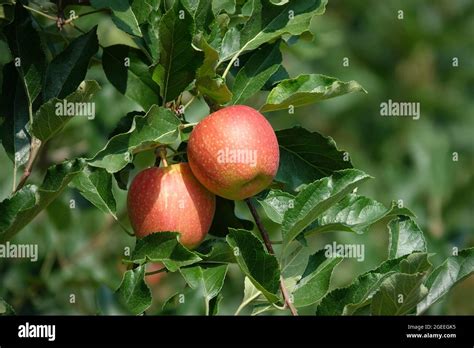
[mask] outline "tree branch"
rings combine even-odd
[[[245,201],[253,217],[263,239],[265,245],[267,249],[270,254],[275,255],[274,250],[267,231],[263,225],[257,211],[250,198],[246,198]],[[292,303],[290,299],[289,295],[284,284],[283,278],[280,276],[280,288],[286,305],[290,311],[293,316],[297,316],[298,314],[296,309]]]
[[[32,136],[31,141],[29,158],[21,178],[13,193],[15,193],[23,187],[31,174],[32,168],[35,160],[39,152],[41,145],[41,141],[38,139]]]

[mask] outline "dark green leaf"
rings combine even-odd
[[[203,262],[208,263],[235,263],[236,261],[234,253],[232,249],[224,240],[218,239],[207,239],[193,252],[202,258]]]
[[[232,104],[241,104],[261,89],[273,74],[277,71],[281,64],[282,58],[280,50],[280,43],[276,42],[275,44],[263,46],[260,50],[255,51],[250,58],[238,73],[232,88],[233,92]]]
[[[17,73],[12,62],[4,68],[5,73],[3,84],[0,107],[1,113],[5,118],[1,129],[1,133],[2,144],[9,158],[13,161],[16,168],[26,163],[29,159],[31,139],[27,129],[27,125],[30,120],[30,103],[24,88],[24,84],[21,78]]]
[[[91,101],[93,97],[101,88],[96,81],[85,81],[79,85],[77,90],[66,97],[62,100],[55,98],[51,99],[40,107],[33,118],[33,124],[31,130],[34,136],[44,142],[59,133],[70,120],[74,117],[81,116],[85,116],[91,119],[95,117],[95,104]]]
[[[129,34],[137,36],[141,36],[141,32],[138,23],[137,19],[134,13],[131,8],[128,0],[116,0],[112,1],[104,0],[90,0],[91,4],[95,9],[107,8],[112,11],[112,19],[116,26],[120,29]]]
[[[342,260],[340,257],[326,258],[324,248],[309,257],[308,263],[300,281],[297,284],[293,291],[294,305],[297,307],[302,307],[311,305],[321,300],[326,294],[329,288],[331,277],[333,270]]]
[[[142,239],[138,239],[133,253],[131,259],[134,263],[142,264],[149,261],[154,262],[162,262],[169,270],[173,272],[177,270],[181,267],[195,263],[201,260],[200,257],[183,246],[178,242],[179,232],[158,232],[149,235]]]
[[[293,208],[288,209],[285,214],[282,226],[283,242],[284,250],[292,240],[325,211],[344,197],[360,184],[370,178],[370,176],[358,170],[352,169],[347,169],[341,171],[335,172],[332,176],[318,180],[307,186],[296,196]]]
[[[182,3],[193,17],[195,22],[196,27],[196,31],[202,31],[206,32],[208,29],[208,27],[213,18],[213,12],[211,11],[212,1],[206,0],[181,0]]]
[[[390,235],[389,250],[389,258],[395,258],[418,251],[425,252],[427,251],[425,239],[423,233],[415,222],[411,218],[405,217],[399,217],[389,222],[388,226]]]
[[[108,173],[105,169],[87,166],[84,170],[72,179],[71,186],[77,189],[81,194],[85,198],[102,211],[107,214],[111,214],[116,220],[116,201],[113,193],[112,182],[112,174]]]
[[[306,75],[301,75],[293,79],[282,80],[270,93],[267,98],[266,102],[261,108],[261,112],[273,111],[281,109],[287,109],[291,106],[296,107],[307,105],[331,98],[354,92],[367,92],[356,81],[344,82],[332,77],[316,74],[310,74]]]
[[[65,188],[75,175],[82,171],[86,161],[82,159],[75,159],[77,160],[67,161],[49,168],[41,186],[29,185],[22,188],[13,195],[0,203],[0,243],[10,239],[25,226],[54,200]]]
[[[209,234],[220,237],[223,237],[228,234],[228,228],[241,229],[250,229],[254,226],[251,222],[244,220],[239,219],[234,213],[235,205],[234,201],[228,200],[222,197],[216,196],[216,209],[214,217],[212,224],[210,228]]]
[[[56,97],[62,99],[76,90],[79,85],[84,79],[86,75],[90,59],[95,55],[98,50],[97,27],[95,27],[87,33],[73,40],[66,49],[54,58],[48,66],[46,72],[43,94],[43,100],[46,101]]]
[[[462,250],[457,254],[449,257],[438,267],[430,274],[424,284],[429,290],[427,295],[422,302],[417,305],[417,314],[421,314],[426,311],[429,307],[443,297],[453,286],[474,273],[474,248],[470,248]]]
[[[175,6],[166,12],[162,18],[159,27],[160,49],[160,58],[158,66],[154,69],[153,80],[157,82],[160,87],[160,92],[165,102],[172,100],[179,96],[194,79],[197,67],[201,65],[203,58],[202,53],[195,50],[192,46],[192,40],[194,29],[194,21],[190,13],[177,1]]]
[[[352,168],[352,164],[347,153],[337,149],[336,145],[333,139],[322,135],[316,132],[312,132],[300,127],[288,129],[282,130],[276,132],[277,137],[280,148],[280,166],[275,180],[285,183],[289,190],[295,191],[301,185],[330,175],[335,171],[343,169]]]
[[[15,21],[6,31],[11,51],[19,65],[17,66],[20,77],[24,83],[24,87],[27,97],[29,103],[32,104],[41,91],[46,65],[46,60],[38,33],[35,29],[30,14],[21,6],[16,6]]]
[[[272,90],[275,85],[283,80],[288,79],[290,78],[288,73],[286,69],[281,65],[280,65],[278,69],[270,78],[265,84],[262,90],[264,90],[268,91]]]
[[[219,314],[220,304],[223,298],[222,294],[220,292],[218,295],[209,301],[209,315],[214,316],[218,315]]]
[[[153,81],[151,74],[143,56],[139,51],[124,45],[115,45],[104,48],[102,62],[105,73],[108,79],[120,93],[137,102],[144,110],[148,110],[152,105],[160,103],[159,89],[158,85]]]
[[[140,25],[144,23],[148,22],[149,17],[153,11],[157,10],[159,6],[160,2],[160,0],[133,0],[132,5],[132,10],[135,16],[137,21]]]
[[[154,105],[145,116],[135,116],[133,120],[132,125],[127,132],[118,134],[112,137],[104,148],[91,159],[90,165],[98,167],[104,168],[110,173],[114,173],[120,170],[132,161],[134,153],[145,148],[152,148],[162,144],[171,144],[179,138],[179,129],[180,121],[171,110],[159,107]]]
[[[145,264],[134,269],[125,272],[121,283],[119,287],[116,291],[120,301],[130,312],[136,315],[143,313],[147,309],[149,308],[152,302],[152,297],[151,292],[144,280],[145,272]]]
[[[277,294],[279,287],[280,274],[278,262],[275,256],[268,254],[261,242],[255,237],[254,237],[250,231],[230,229],[230,231],[226,238],[229,244],[234,250],[238,264],[243,272],[271,303],[279,301]]]
[[[0,4],[0,28],[7,25],[12,22],[14,18],[15,10],[14,2],[7,2],[8,3],[4,3]]]

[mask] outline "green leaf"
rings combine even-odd
[[[6,116],[1,127],[1,138],[2,144],[9,158],[13,161],[16,168],[26,164],[29,158],[31,145],[31,139],[27,129],[27,125],[30,119],[30,102],[24,88],[24,84],[21,78],[18,74],[12,62],[4,68],[5,73],[3,84],[2,93],[0,97],[0,109],[2,116]]]
[[[427,310],[430,306],[439,300],[454,286],[466,278],[474,273],[474,248],[471,248],[462,250],[456,255],[448,257],[445,261],[430,274],[424,284],[429,290],[427,295],[417,307],[417,314],[421,314]]]
[[[112,174],[108,173],[105,169],[87,166],[84,170],[74,177],[70,185],[81,193],[81,195],[106,214],[111,214],[116,220],[116,201],[113,193],[112,180]]]
[[[104,148],[100,151],[91,159],[89,164],[93,166],[104,168],[110,173],[114,173],[124,168],[127,164],[132,162],[133,154],[144,149],[157,147],[162,144],[170,144],[176,141],[179,137],[179,129],[180,121],[171,110],[153,105],[145,116],[135,116],[133,120],[132,125],[127,132],[114,135],[108,142]]]
[[[193,252],[196,254],[206,263],[235,263],[236,261],[234,253],[232,249],[225,241],[220,239],[215,238],[206,240]]]
[[[206,96],[218,104],[224,104],[231,100],[232,94],[226,84],[224,79],[216,74],[216,69],[219,58],[219,54],[213,47],[208,44],[203,36],[200,41],[200,48],[204,54],[204,61],[197,71],[196,76],[196,86],[198,90],[202,95]]]
[[[47,67],[43,92],[43,100],[46,101],[56,97],[62,99],[76,90],[79,85],[84,79],[86,75],[90,59],[96,54],[98,50],[97,27],[95,27],[87,33],[73,40],[66,49],[54,58]]]
[[[44,209],[63,191],[74,176],[81,172],[85,164],[85,159],[76,159],[71,161],[67,161],[49,168],[41,186],[29,185],[25,186],[10,197],[0,203],[0,242],[4,242],[9,240]]]
[[[309,30],[310,22],[314,15],[320,15],[324,13],[327,0],[294,0],[283,5],[278,6],[266,1],[253,0],[251,4],[253,6],[250,17],[241,31],[240,44],[237,49],[226,50],[226,54],[221,56],[221,61],[225,61],[235,55],[249,50],[254,50],[264,43],[268,42],[280,37],[285,34],[298,35]]]
[[[329,289],[330,281],[333,270],[342,260],[340,257],[326,258],[324,248],[309,257],[309,261],[301,279],[297,284],[293,291],[294,305],[297,307],[305,307],[320,301],[326,294]]]
[[[219,63],[223,62],[222,56],[227,58],[223,60],[230,59],[240,48],[240,31],[236,27],[232,27],[227,30],[222,39],[219,49]]]
[[[144,110],[148,110],[152,105],[160,103],[159,89],[158,85],[153,81],[148,65],[144,62],[146,58],[138,51],[128,46],[122,45],[115,45],[113,46],[105,47],[103,51],[102,64],[107,78],[118,91],[132,100],[137,102]]]
[[[196,266],[181,268],[180,272],[183,276],[189,286],[194,289],[201,288],[206,301],[209,301],[218,295],[221,290],[223,286],[228,267],[228,265],[217,265],[208,267]]]
[[[293,208],[288,209],[284,216],[282,227],[283,243],[283,250],[287,247],[290,242],[325,211],[344,197],[360,184],[371,177],[359,170],[351,169],[347,169],[341,171],[335,172],[332,176],[318,180],[307,186],[296,196]]]
[[[373,296],[370,309],[372,315],[403,315],[410,314],[417,304],[419,302],[425,297],[428,291],[426,287],[422,284],[424,279],[425,273],[407,274],[398,273],[391,276],[383,282],[378,292]]]
[[[263,112],[272,111],[283,109],[287,109],[291,106],[296,107],[307,105],[331,98],[354,92],[367,92],[356,81],[343,82],[335,78],[318,74],[300,75],[293,79],[282,80],[270,93],[267,98],[266,103],[259,109]]]
[[[281,224],[283,221],[284,215],[287,210],[293,206],[295,197],[291,194],[280,190],[272,189],[267,194],[264,198],[257,200],[261,205],[266,213],[267,217],[277,224]]]
[[[209,234],[219,237],[223,237],[227,235],[229,231],[228,228],[241,229],[252,229],[253,225],[250,221],[243,220],[238,218],[235,214],[235,202],[218,196],[216,196],[216,209],[212,223],[211,228],[210,226]]]
[[[145,272],[145,264],[134,269],[125,272],[121,283],[118,289],[116,290],[119,300],[132,314],[137,315],[142,313],[151,306],[152,300],[151,292],[144,280]]]
[[[194,19],[195,24],[196,28],[196,31],[202,31],[206,32],[213,18],[213,12],[211,11],[212,1],[206,0],[181,0],[181,2],[186,9],[187,9]]]
[[[374,200],[367,197],[354,194],[349,194],[340,201],[327,210],[316,222],[315,226],[308,228],[305,232],[305,236],[318,233],[334,231],[340,231],[358,233],[365,233],[369,227],[375,223],[385,218],[400,215],[414,217],[413,213],[409,210],[405,208],[398,208],[397,203],[393,201],[390,208],[387,209],[384,205]]]
[[[243,67],[239,71],[236,77],[232,88],[233,92],[232,104],[241,104],[261,89],[273,74],[277,71],[281,64],[282,60],[282,56],[280,50],[280,43],[278,40],[275,44],[263,46],[262,48],[255,51]]]
[[[372,298],[381,286],[384,281],[394,274],[398,273],[413,274],[423,272],[430,268],[426,253],[415,253],[395,259],[391,259],[384,262],[376,268],[361,275],[352,283],[348,287],[335,289],[327,294],[320,303],[317,309],[316,315],[350,315],[359,309],[370,304]]]
[[[197,67],[201,65],[203,58],[202,52],[196,51],[192,46],[192,40],[194,29],[194,21],[190,13],[181,5],[180,1],[176,1],[175,6],[167,11],[161,20],[159,27],[160,49],[160,58],[158,66],[154,69],[153,80],[157,82],[160,87],[160,92],[164,101],[166,102],[176,99],[194,79]],[[180,13],[185,16],[180,18]]]
[[[236,255],[237,262],[243,272],[262,293],[272,303],[279,301],[277,294],[279,288],[280,272],[278,262],[274,255],[270,255],[265,249],[261,242],[255,237],[254,237],[250,231],[230,229],[230,231],[226,238],[229,245],[233,248]]]
[[[222,12],[225,12],[229,14],[234,14],[236,9],[236,0],[212,0],[212,10],[215,16],[216,16]]]
[[[288,79],[290,78],[288,73],[286,69],[281,64],[278,69],[269,79],[265,84],[262,90],[268,91],[272,90],[274,86],[283,80]]]
[[[8,3],[8,2],[5,4],[1,4],[0,7],[0,28],[1,28],[9,24],[13,21],[14,17],[15,9],[14,2]]]
[[[289,190],[295,191],[299,186],[330,175],[335,171],[343,169],[352,168],[352,164],[347,153],[336,148],[336,144],[332,138],[324,136],[316,132],[312,132],[300,127],[294,127],[294,128],[277,131],[276,133],[280,149],[280,165],[276,176],[276,180],[286,184]]]
[[[112,19],[116,26],[120,29],[129,34],[136,36],[141,36],[142,34],[139,27],[137,19],[134,13],[131,8],[128,0],[116,0],[112,1],[104,0],[90,0],[91,6],[97,9],[106,8],[110,9],[112,12]]]
[[[244,284],[244,294],[243,299],[236,312],[235,315],[238,315],[241,311],[242,309],[262,295],[262,292],[255,287],[252,282],[248,277],[245,277]]]
[[[220,304],[223,298],[222,294],[220,292],[218,295],[209,301],[209,315],[214,316],[218,315],[219,314]]]
[[[40,107],[34,116],[33,123],[31,130],[33,135],[44,143],[54,136],[58,134],[73,117],[86,116],[90,119],[95,117],[95,104],[91,101],[94,96],[101,88],[96,81],[85,81],[79,85],[77,90],[66,97],[62,100],[55,98],[51,99]],[[92,115],[88,115],[88,111],[92,111]],[[93,109],[89,106],[93,105]]]
[[[158,232],[149,235],[142,239],[137,240],[136,246],[131,258],[131,261],[135,263],[142,264],[149,261],[154,262],[162,262],[169,270],[173,272],[177,270],[181,267],[195,263],[201,260],[199,256],[181,245],[178,240],[179,236],[179,232]]]
[[[158,9],[160,2],[160,0],[133,0],[131,7],[134,14],[139,25],[143,24],[148,22],[149,17],[152,12]]]
[[[427,251],[425,239],[423,233],[415,222],[411,218],[403,217],[399,217],[389,222],[388,228],[390,237],[389,246],[389,258],[395,258],[418,251],[425,252]]]
[[[46,60],[39,35],[35,28],[31,17],[27,10],[20,6],[16,6],[15,22],[6,28],[6,35],[9,40],[9,46],[14,57],[19,60],[20,65],[17,68],[20,76],[24,83],[24,87],[29,103],[32,104],[41,91],[46,65]]]
[[[8,303],[1,298],[0,299],[0,316],[11,315],[15,315],[15,311],[14,310]]]

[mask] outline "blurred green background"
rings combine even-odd
[[[306,37],[284,46],[284,65],[292,77],[302,73],[319,73],[358,82],[369,92],[348,95],[296,110],[294,114],[284,112],[268,113],[267,117],[277,130],[297,125],[333,137],[340,148],[350,153],[354,166],[376,177],[358,191],[388,205],[393,200],[400,200],[416,213],[418,223],[427,236],[429,252],[439,253],[432,261],[436,265],[452,253],[454,247],[462,248],[474,246],[474,71],[474,1],[420,0],[388,0],[384,1],[330,0],[325,15],[316,17],[312,24],[313,38]],[[133,248],[134,240],[126,235],[113,220],[93,207],[76,192],[68,190],[14,239],[14,243],[38,243],[40,256],[33,264],[27,260],[0,260],[0,295],[20,314],[122,314],[111,292],[119,285],[125,266],[120,263],[126,247]],[[91,121],[81,117],[71,121],[63,132],[49,143],[39,159],[31,182],[40,182],[46,168],[67,158],[92,155],[105,145],[108,134],[123,115],[140,107],[118,93],[105,77],[96,61],[87,78],[98,80],[102,88],[96,99],[96,118]],[[374,267],[387,257],[388,235],[385,225],[381,225],[362,236],[340,233],[319,236],[310,242],[316,248],[334,240],[343,243],[365,243],[365,261],[346,260],[334,271],[335,285],[347,285],[356,275]],[[430,310],[428,314],[474,314],[474,277],[470,276]],[[224,290],[220,314],[233,314],[241,301],[243,293],[243,279],[238,268],[232,266]],[[149,314],[162,313],[161,305],[165,299],[183,290],[184,282],[178,274],[167,274],[152,286],[156,302]],[[380,117],[380,103],[388,101],[421,102],[421,118]],[[113,28],[108,19],[98,15],[82,20],[84,30],[99,20],[99,38],[103,46],[124,41],[124,34]],[[0,193],[3,200],[11,191],[13,167],[1,147]],[[165,312],[177,314],[199,314],[201,302],[190,299],[188,305]],[[204,105],[194,102],[189,111],[188,120],[203,118],[208,112]],[[124,217],[126,193],[116,188],[118,209]],[[139,168],[150,163],[150,156],[143,154],[136,162]],[[260,106],[265,98],[264,94],[251,100],[250,105]],[[236,208],[242,216],[249,216],[239,203]],[[456,57],[459,66],[452,66]],[[272,229],[271,221],[265,223]]]

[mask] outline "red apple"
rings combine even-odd
[[[233,200],[241,200],[257,194],[268,186],[272,181],[278,169],[279,161],[279,149],[275,132],[265,117],[256,110],[247,106],[237,105],[224,108],[213,113],[200,122],[191,133],[187,149],[189,164],[196,178],[210,191],[225,198]]]
[[[200,244],[207,234],[211,225],[215,209],[215,196],[204,187],[200,183],[194,176],[187,162],[159,168],[155,167],[144,170],[135,177],[129,189],[127,203],[130,221],[137,237],[141,238],[154,232],[171,231],[180,232],[180,241],[185,247],[193,248]]]

